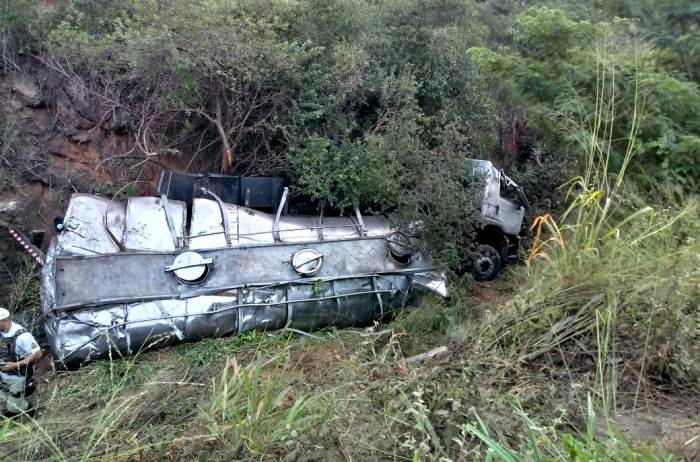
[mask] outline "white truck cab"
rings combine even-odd
[[[503,267],[508,259],[517,257],[520,241],[520,236],[526,209],[529,205],[523,190],[501,170],[496,169],[490,161],[482,160],[469,160],[469,176],[483,181],[483,189],[478,226],[475,234],[471,240],[471,245],[465,254],[464,263],[465,269],[469,271],[477,281],[492,280]]]

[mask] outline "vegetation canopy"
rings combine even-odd
[[[494,460],[647,461],[697,457],[700,368],[700,211],[697,197],[700,173],[700,5],[695,0],[70,0],[54,1],[0,0],[0,219],[13,201],[37,189],[60,205],[71,192],[97,192],[114,197],[142,193],[153,181],[153,169],[286,177],[299,200],[327,204],[344,215],[356,204],[366,213],[388,213],[399,226],[420,232],[434,259],[450,274],[451,299],[418,298],[386,326],[364,330],[328,331],[297,337],[289,333],[249,333],[96,362],[78,371],[51,371],[35,396],[38,414],[0,420],[0,459],[35,461],[80,460]],[[484,284],[455,274],[477,228],[479,185],[469,179],[468,159],[489,159],[524,188],[531,203],[522,254],[497,281]],[[39,333],[38,268],[19,257],[1,255],[2,275],[11,274],[0,298],[18,320]],[[417,366],[403,360],[441,345],[448,353]],[[32,207],[32,215],[47,214],[42,206]]]

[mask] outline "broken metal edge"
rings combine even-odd
[[[45,319],[44,328],[58,366],[72,367],[113,354],[128,355],[164,345],[226,335],[234,335],[251,330],[267,330],[287,328],[310,330],[331,326],[342,327],[367,325],[385,319],[406,304],[415,287],[422,287],[446,297],[447,292],[443,275],[435,273],[428,260],[418,255],[406,266],[385,263],[390,256],[377,241],[391,235],[384,232],[379,235],[357,236],[326,240],[310,240],[241,245],[234,248],[196,248],[204,255],[232,252],[243,253],[254,262],[260,252],[278,251],[272,255],[278,259],[285,248],[304,248],[322,245],[346,249],[330,276],[292,277],[289,269],[283,278],[249,284],[242,280],[235,284],[221,283],[215,287],[185,287],[177,293],[152,293],[147,299],[136,296],[113,300],[105,299],[96,304],[79,303],[58,310],[56,269],[59,262],[84,262],[83,276],[90,271],[90,263],[122,256],[175,257],[182,253],[171,249],[123,251],[123,247],[108,241],[103,228],[107,220],[92,220],[89,213],[78,220],[79,231],[89,238],[88,248],[70,246],[80,241],[70,236],[63,245],[56,237],[51,243],[42,272],[41,300]],[[116,213],[109,222],[124,236],[135,231],[158,240],[158,233],[163,234],[163,242],[172,245],[171,230],[162,223],[154,223],[160,228],[131,230],[123,215]],[[81,204],[94,213],[105,207],[105,199],[79,196],[69,204],[66,220],[70,219],[73,208]],[[371,259],[386,261],[367,266],[377,271],[352,273],[343,258],[352,260]],[[377,231],[390,228],[380,217],[370,217]],[[307,217],[290,217],[288,223],[300,224],[316,222]],[[99,284],[108,285],[107,281],[95,280],[84,290],[99,292]],[[260,212],[259,226],[267,226],[270,220]],[[91,278],[74,274],[78,286]],[[94,248],[115,249],[105,254],[95,254]],[[355,254],[349,241],[357,244],[362,251]],[[140,220],[137,225],[149,227],[149,222]],[[110,213],[110,205],[104,213]]]

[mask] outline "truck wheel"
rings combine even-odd
[[[493,246],[486,244],[479,244],[476,248],[473,254],[473,258],[471,264],[471,271],[472,275],[476,281],[488,281],[494,279],[500,270],[501,268],[501,255]]]

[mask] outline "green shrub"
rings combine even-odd
[[[609,156],[610,171],[617,171],[623,166],[630,133],[634,132],[636,161],[630,170],[638,178],[652,177],[659,182],[676,175],[690,190],[696,187],[694,179],[700,176],[696,159],[700,156],[697,134],[700,127],[700,88],[660,65],[656,50],[647,44],[632,22],[620,20],[594,22],[570,20],[564,11],[537,5],[518,16],[516,41],[511,49],[472,48],[470,54],[486,71],[502,76],[513,94],[529,106],[529,122],[537,128],[549,151],[557,157],[571,157],[572,145],[593,131],[600,141],[610,143]],[[598,133],[601,120],[612,133]]]

